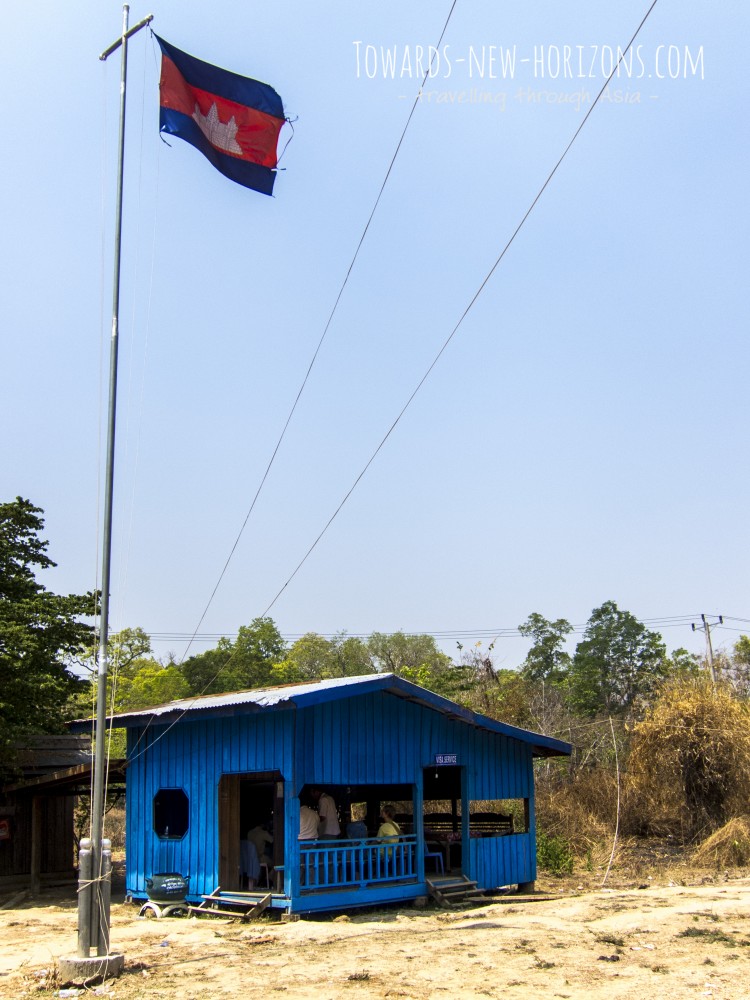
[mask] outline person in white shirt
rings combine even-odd
[[[298,836],[298,840],[314,840],[318,838],[318,827],[320,819],[319,814],[309,805],[303,803],[300,807],[300,831]]]
[[[312,788],[311,793],[314,801],[316,801],[319,815],[319,830],[318,835],[319,839],[338,839],[341,833],[336,804],[333,798],[327,793],[318,788]]]

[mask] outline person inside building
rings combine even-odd
[[[300,806],[300,829],[298,837],[299,841],[312,840],[317,839],[320,816],[309,800],[303,799]]]
[[[313,800],[316,801],[319,817],[318,839],[338,839],[341,833],[336,804],[332,796],[318,788],[313,788],[311,792]]]
[[[367,807],[363,804],[356,803],[351,805],[351,819],[346,828],[346,833],[347,839],[355,840],[358,839],[364,839],[368,837],[368,831],[364,819]]]
[[[378,830],[377,837],[382,840],[390,842],[397,842],[401,832],[400,826],[395,820],[395,811],[391,805],[384,805],[381,810],[381,816],[382,822]]]
[[[267,885],[271,885],[271,875],[273,871],[273,860],[272,853],[273,837],[271,831],[271,824],[268,822],[258,824],[248,831],[246,840],[254,844],[258,859],[259,867],[266,866]]]

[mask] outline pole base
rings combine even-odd
[[[125,955],[120,953],[112,953],[105,956],[82,957],[72,956],[58,959],[58,966],[61,982],[66,983],[83,984],[105,979],[119,977],[124,969]]]

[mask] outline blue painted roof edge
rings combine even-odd
[[[192,718],[210,712],[214,717],[283,709],[308,707],[341,699],[352,695],[381,691],[418,703],[475,727],[512,738],[530,745],[535,756],[567,756],[573,749],[569,743],[495,720],[465,708],[450,700],[391,673],[366,675],[282,686],[268,689],[254,689],[244,692],[229,692],[224,695],[197,697],[147,709],[121,713],[107,720],[115,727],[157,724],[173,724],[185,716]],[[68,725],[72,732],[90,730],[91,720],[77,720]]]

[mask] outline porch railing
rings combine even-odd
[[[353,887],[365,887],[397,882],[416,881],[416,835],[402,835],[395,843],[369,839],[351,840],[299,841],[300,855],[300,889],[304,892]]]

